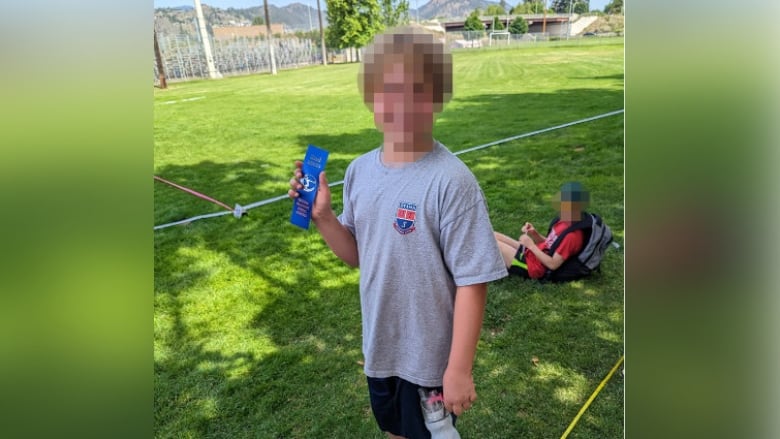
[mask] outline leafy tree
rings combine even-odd
[[[505,29],[504,25],[501,20],[498,16],[494,16],[492,24],[492,30],[495,31],[503,30]]]
[[[468,16],[464,23],[464,29],[467,31],[478,32],[476,35],[480,38],[485,29],[485,25],[479,18],[481,9],[477,8]]]
[[[506,11],[502,6],[493,4],[488,6],[486,10],[485,15],[505,15]]]
[[[545,7],[542,0],[524,0],[523,3],[519,3],[509,12],[512,14],[540,14],[544,12]]]
[[[551,6],[552,9],[557,13],[568,14],[570,10],[570,3],[571,5],[571,12],[580,14],[587,12],[589,8],[587,0],[553,0]]]
[[[615,15],[623,13],[623,0],[613,0],[605,6],[604,11],[605,13]]]
[[[380,0],[382,22],[385,27],[393,27],[398,25],[407,24],[409,21],[409,4],[408,0]]]
[[[264,25],[265,23],[265,21],[263,17],[261,16],[256,16],[252,21],[252,25]]]
[[[326,30],[326,41],[330,47],[341,49],[350,48],[359,48],[365,46],[373,37],[377,33],[383,29],[381,10],[377,0],[326,0],[327,8],[327,16],[329,24]]]
[[[528,24],[523,17],[517,17],[510,23],[508,31],[512,34],[524,34],[528,32]]]

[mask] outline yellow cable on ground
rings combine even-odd
[[[580,410],[561,437],[561,439],[565,439],[574,427],[580,418],[595,398],[623,361],[625,356],[623,354],[611,370],[608,375],[604,378],[596,389]]]

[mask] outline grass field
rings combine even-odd
[[[225,216],[155,231],[154,363],[155,379],[155,437],[294,438],[381,438],[370,411],[362,368],[358,274],[333,256],[314,229],[305,232],[289,224],[291,202],[286,200],[253,209],[242,219]],[[277,76],[261,75],[175,84],[154,94],[154,173],[228,203],[244,205],[286,193],[293,163],[310,143],[331,151],[327,169],[330,181],[340,181],[349,162],[382,141],[356,89],[357,64],[320,66],[282,71]],[[623,352],[623,254],[612,249],[602,265],[602,272],[587,280],[557,285],[508,278],[491,284],[474,373],[480,400],[457,422],[463,438],[558,438]],[[454,151],[623,108],[623,41],[599,44],[458,52],[454,54],[455,92],[437,121],[435,136]],[[486,195],[495,229],[515,235],[526,219],[542,228],[554,214],[548,200],[565,180],[581,180],[592,194],[591,210],[601,214],[623,244],[623,115],[617,115],[460,155],[479,180]],[[620,372],[610,379],[569,435],[573,438],[617,438],[623,436],[623,382]],[[155,182],[154,225],[217,211],[219,207]],[[341,210],[339,186],[334,191],[334,209]]]

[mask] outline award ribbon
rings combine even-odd
[[[290,222],[295,225],[304,229],[308,229],[311,218],[311,212],[318,189],[320,172],[324,170],[329,152],[313,145],[309,144],[303,163],[302,168],[303,176],[299,182],[304,186],[298,191],[299,195],[294,201]]]

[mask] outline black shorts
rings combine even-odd
[[[511,265],[507,271],[511,274],[515,274],[521,276],[521,277],[530,279],[525,260],[525,248],[522,244],[516,253]]]
[[[387,432],[410,439],[430,439],[431,435],[425,425],[418,390],[419,386],[398,377],[382,378],[367,377],[371,405],[374,416],[381,430]],[[456,417],[453,415],[453,424]],[[436,388],[441,391],[441,387]]]

